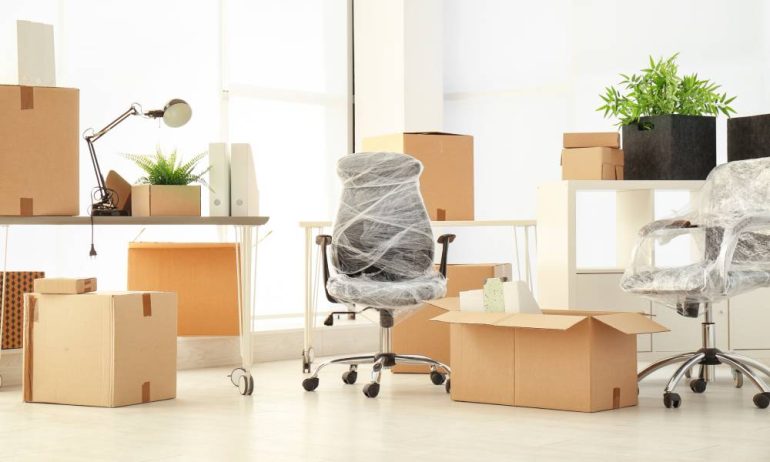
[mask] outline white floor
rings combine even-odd
[[[228,368],[180,371],[177,400],[115,409],[107,409],[21,403],[20,387],[0,388],[0,461],[364,461],[471,461],[520,460],[525,461],[604,460],[749,461],[770,461],[770,409],[759,410],[750,402],[755,390],[747,384],[742,390],[735,390],[726,374],[703,395],[694,395],[685,384],[679,390],[684,402],[680,410],[664,409],[661,399],[663,376],[652,377],[641,385],[639,407],[589,414],[452,402],[441,387],[433,386],[426,376],[385,374],[380,397],[368,400],[360,391],[366,376],[359,372],[359,385],[345,386],[339,378],[340,369],[326,368],[316,393],[302,391],[299,360],[257,364],[254,369],[257,379],[253,397],[241,397],[225,378]]]

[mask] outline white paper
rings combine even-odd
[[[38,86],[56,86],[55,67],[54,34],[52,25],[27,21],[17,20],[18,78],[19,85]]]
[[[213,216],[230,216],[230,163],[227,143],[210,143],[209,148],[209,185],[211,189],[209,197],[210,209],[209,215]]]
[[[503,283],[503,291],[505,302],[505,312],[514,313],[527,313],[542,314],[540,308],[529,289],[527,284],[522,281],[511,281]]]
[[[484,299],[483,290],[479,289],[478,290],[462,291],[459,293],[460,311],[469,311],[484,312]]]

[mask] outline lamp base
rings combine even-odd
[[[124,210],[120,210],[110,206],[106,206],[106,207],[102,204],[97,203],[92,205],[91,216],[127,216],[130,214]]]

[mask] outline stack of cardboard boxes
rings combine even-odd
[[[34,402],[114,407],[175,398],[176,391],[176,294],[160,292],[96,292],[96,279],[36,279],[33,293],[25,294],[23,373],[23,394],[25,402]]]
[[[563,133],[563,148],[561,156],[562,179],[568,180],[624,180],[624,154],[620,146],[620,137],[618,132],[598,132],[596,133]]]

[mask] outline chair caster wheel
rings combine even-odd
[[[430,378],[433,384],[436,385],[440,385],[444,384],[446,380],[446,376],[443,374],[437,371],[434,370],[430,372]]]
[[[742,388],[742,387],[744,383],[744,377],[743,373],[739,370],[733,369],[732,372],[735,388]]]
[[[370,382],[363,387],[363,394],[369,398],[376,398],[379,392],[380,386],[378,383],[374,382]]]
[[[445,383],[445,387],[446,393],[450,393],[451,389],[451,379],[447,379]]]
[[[236,368],[227,376],[231,381],[233,385],[237,387],[240,394],[244,396],[248,396],[252,394],[254,386],[254,382],[253,378],[250,373],[243,368]]]
[[[344,372],[342,375],[342,381],[346,384],[350,385],[355,384],[355,383],[357,379],[357,371],[355,370],[351,370]]]
[[[699,378],[700,379],[692,380],[690,383],[690,389],[695,393],[702,393],[706,391],[707,386],[707,382],[703,379]]]
[[[767,408],[770,404],[770,392],[764,392],[756,394],[753,398],[753,401],[756,406],[761,409]]]
[[[681,404],[681,397],[677,393],[671,392],[665,392],[663,398],[664,404],[666,408],[679,408]]]
[[[318,387],[319,383],[319,378],[317,377],[311,377],[303,380],[302,384],[303,388],[307,391],[313,391]]]

